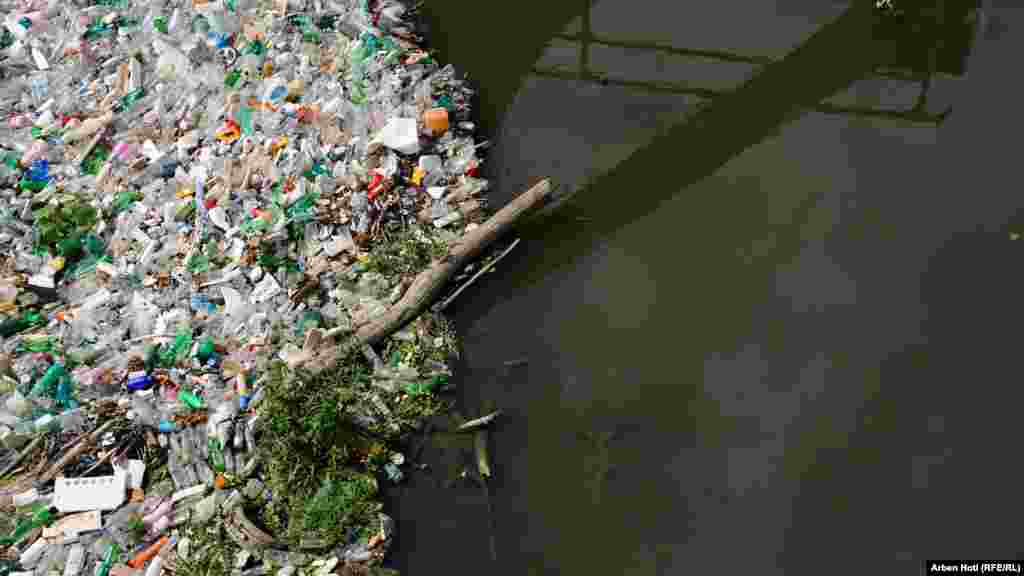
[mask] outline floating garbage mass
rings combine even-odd
[[[400,440],[448,405],[442,396],[458,344],[448,322],[435,310],[418,309],[390,334],[351,346],[311,373],[301,366],[337,336],[352,333],[391,310],[428,270],[474,233],[475,243],[491,242],[485,193],[470,109],[471,88],[448,66],[442,67],[419,43],[407,6],[391,0],[169,0],[20,1],[6,3],[0,38],[0,103],[5,115],[0,156],[0,574],[318,574],[389,574],[381,565],[392,540],[394,522],[381,511],[380,482],[401,482],[406,465]],[[480,251],[462,247],[459,264]]]

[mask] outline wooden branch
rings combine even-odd
[[[470,430],[474,430],[486,426],[500,415],[502,411],[498,410],[480,418],[468,421],[459,426],[456,431],[460,432]]]
[[[520,243],[520,239],[518,237],[512,244],[492,261],[478,271],[467,281],[438,306],[440,311],[444,311],[453,300],[467,288],[473,284],[480,276],[492,269]]]
[[[315,373],[327,368],[354,347],[377,343],[401,328],[428,308],[441,293],[447,283],[455,273],[479,255],[488,247],[530,213],[543,205],[548,199],[552,188],[549,180],[544,179],[513,200],[480,226],[467,234],[451,249],[446,257],[433,262],[431,266],[417,276],[400,300],[382,315],[356,327],[354,337],[347,342],[313,354],[308,352],[290,362],[294,366],[305,364],[308,369]]]
[[[25,459],[30,454],[37,449],[43,439],[42,435],[38,436],[14,458],[14,460],[0,472],[0,478],[6,477],[8,473],[16,469],[19,463]]]
[[[81,439],[78,444],[66,452],[63,457],[41,476],[37,481],[37,485],[45,484],[51,480],[67,466],[70,462],[78,457],[87,450],[90,445],[96,441],[108,430],[114,425],[117,419],[112,419]]]

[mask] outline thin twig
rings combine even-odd
[[[126,340],[124,344],[129,344],[149,339],[158,338],[175,338],[175,334],[150,334]]]
[[[498,410],[479,418],[468,421],[459,426],[456,430],[461,432],[471,430],[485,426],[498,417],[502,411]]]
[[[42,441],[44,437],[41,435],[36,438],[18,454],[12,462],[6,466],[4,470],[0,474],[0,478],[5,477],[10,472],[15,469],[17,465],[36,449]]]
[[[491,262],[482,268],[460,287],[450,296],[440,304],[439,311],[443,311],[449,304],[467,288],[471,285],[481,276],[490,270],[513,249],[521,242],[518,237],[513,243]]]
[[[89,446],[93,442],[97,440],[113,426],[118,420],[112,419],[81,439],[78,444],[66,452],[63,457],[41,476],[37,483],[39,485],[45,484],[51,480],[59,473],[73,460],[81,455]]]
[[[132,445],[136,439],[130,437],[127,442],[125,442],[123,446],[111,449],[92,466],[80,475],[80,477],[87,477],[92,472],[97,469],[105,463],[113,458],[116,452],[118,458],[122,457]]]

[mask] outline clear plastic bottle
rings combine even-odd
[[[131,398],[132,406],[132,411],[134,415],[134,421],[139,424],[153,428],[157,428],[160,420],[159,416],[150,399],[144,397],[139,394],[133,394]]]

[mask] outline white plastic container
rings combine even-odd
[[[104,511],[117,509],[125,500],[126,474],[116,474],[113,476],[69,479],[65,478],[59,478],[55,480],[54,499],[53,505],[62,513],[98,510]]]
[[[417,120],[413,118],[391,118],[384,127],[380,133],[377,139],[380,143],[387,147],[406,155],[418,153],[420,149]]]

